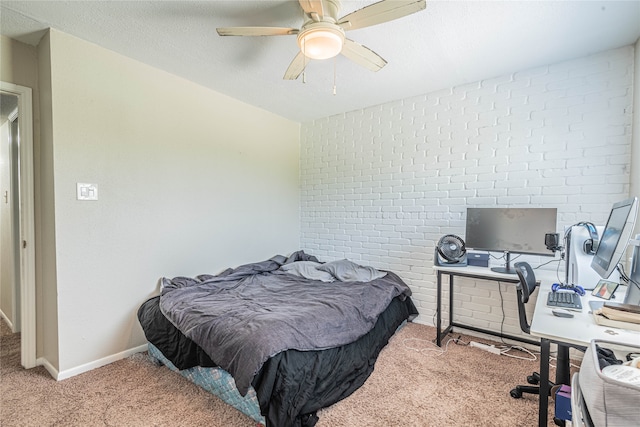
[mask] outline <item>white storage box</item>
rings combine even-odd
[[[580,389],[589,414],[595,426],[610,427],[618,426],[622,427],[637,426],[640,420],[640,384],[627,382],[628,375],[623,375],[625,380],[616,379],[604,374],[600,368],[596,346],[613,350],[619,360],[627,361],[624,356],[629,353],[640,353],[640,346],[623,345],[608,341],[600,340],[592,340],[587,350],[580,369],[579,376]],[[640,374],[640,369],[628,367],[631,369],[637,369]],[[629,371],[634,375],[634,371]]]
[[[579,374],[575,373],[572,377],[571,383],[572,393],[571,397],[572,417],[571,427],[594,427],[587,410],[586,407],[580,386],[579,379]]]

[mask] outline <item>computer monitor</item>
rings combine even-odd
[[[545,245],[545,234],[556,232],[557,208],[467,208],[465,244],[468,249],[505,252],[506,267],[493,267],[492,271],[511,274],[516,274],[510,263],[510,254],[514,253],[547,256],[555,256]]]
[[[630,238],[633,231],[637,215],[638,205],[638,199],[633,197],[614,204],[610,213],[602,235],[600,239],[599,245],[591,263],[591,268],[595,271],[604,279],[608,279],[611,274],[617,267],[627,247]]]

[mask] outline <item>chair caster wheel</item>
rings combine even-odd
[[[516,389],[512,389],[510,392],[510,396],[515,399],[517,399],[521,398],[523,394],[522,393],[520,390]]]
[[[539,384],[539,378],[533,375],[529,375],[531,376],[527,376],[527,380],[528,384],[536,385]]]

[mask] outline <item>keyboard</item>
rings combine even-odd
[[[549,291],[547,301],[547,306],[561,308],[577,310],[582,310],[581,296],[573,292],[555,292]]]

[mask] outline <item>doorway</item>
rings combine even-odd
[[[0,314],[13,332],[20,332],[20,304],[19,267],[18,263],[19,259],[16,255],[19,251],[18,241],[19,233],[17,220],[19,200],[14,200],[19,196],[18,185],[19,181],[17,164],[18,158],[19,126],[18,111],[18,98],[14,95],[0,93],[0,184],[1,188],[0,213]]]
[[[3,205],[3,216],[7,215],[10,219],[6,227],[2,227],[4,241],[6,231],[9,242],[2,245],[2,251],[12,251],[5,262],[5,253],[0,254],[3,258],[2,267],[15,270],[6,276],[1,272],[4,283],[5,277],[16,277],[9,284],[2,283],[3,289],[11,297],[6,310],[11,312],[13,319],[13,329],[21,331],[21,365],[26,368],[36,367],[36,340],[35,233],[34,196],[32,89],[25,87],[0,81],[0,98],[7,101],[7,119],[6,123],[10,140],[10,149],[3,151],[3,162],[9,162],[7,169],[13,171],[3,175],[2,186],[2,197],[0,201]],[[0,107],[6,104],[0,101]]]

